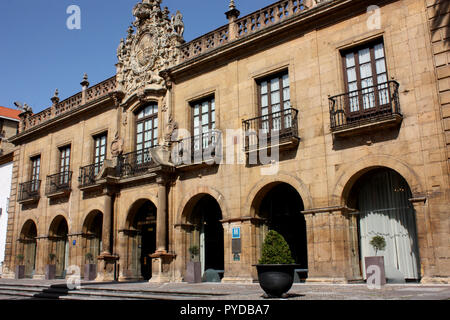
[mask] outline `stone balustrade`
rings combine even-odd
[[[270,26],[281,22],[293,17],[322,1],[306,0],[282,0],[248,15],[236,20],[230,20],[230,24],[224,26],[212,32],[182,45],[181,50],[182,54],[181,58],[181,62],[187,61],[204,53],[224,45],[234,40],[241,39]]]
[[[116,77],[114,76],[88,89],[84,92],[80,92],[60,102],[56,102],[53,106],[42,111],[36,114],[22,114],[23,123],[21,132],[30,129],[56,117],[60,116],[91,102],[103,97],[115,91],[116,89]]]

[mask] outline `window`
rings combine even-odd
[[[151,104],[142,109],[137,115],[136,130],[136,150],[138,151],[154,147],[158,144],[158,104]]]
[[[192,120],[193,146],[193,150],[196,151],[202,150],[215,143],[215,137],[212,133],[215,128],[216,121],[215,116],[215,97],[210,97],[203,100],[198,101],[191,104]]]
[[[106,158],[106,154],[107,148],[106,149],[107,139],[107,134],[105,133],[94,137],[94,171],[95,175],[97,175],[102,167],[103,163]]]
[[[65,184],[69,182],[70,163],[71,147],[71,145],[60,148],[60,182],[61,184]]]
[[[351,117],[357,117],[365,113],[373,113],[379,111],[389,105],[390,101],[388,85],[388,79],[383,42],[378,41],[343,53],[343,60],[346,88],[348,91],[347,116]]]
[[[158,129],[159,125],[158,120],[158,105],[155,103],[151,103],[140,110],[140,111],[136,116],[136,158],[137,164],[149,162],[151,160],[150,155],[149,149],[157,146],[158,142]]]
[[[292,127],[292,114],[290,111],[291,107],[290,96],[290,82],[288,73],[287,72],[259,81],[258,86],[260,121],[259,127],[265,133],[269,134],[273,131],[281,131]]]
[[[31,191],[33,192],[38,191],[39,185],[40,170],[41,158],[40,156],[36,156],[36,157],[31,158]]]

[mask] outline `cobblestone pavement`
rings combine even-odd
[[[450,285],[393,284],[388,284],[379,289],[370,289],[364,284],[310,284],[294,284],[288,294],[287,300],[450,300]],[[266,300],[263,296],[263,291],[258,284],[233,284],[211,283],[192,284],[184,283],[151,284],[146,282],[126,283],[109,283],[81,282],[81,290],[106,289],[120,292],[149,293],[170,297],[175,294],[187,300],[191,299],[212,300]],[[0,279],[0,285],[19,283],[29,285],[63,284],[65,280],[47,281],[23,280],[14,280]],[[0,300],[11,298],[0,295]]]

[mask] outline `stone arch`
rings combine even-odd
[[[391,156],[379,155],[375,156],[371,155],[360,159],[340,169],[337,175],[337,180],[332,191],[330,199],[334,206],[345,205],[351,190],[356,181],[367,172],[377,168],[388,168],[394,170],[404,178],[410,187],[413,196],[424,194],[424,189],[420,178],[412,168],[402,161]]]
[[[201,186],[196,188],[185,196],[181,201],[178,207],[180,212],[176,220],[178,224],[182,224],[187,223],[188,214],[190,213],[197,202],[205,195],[209,195],[215,199],[219,205],[221,209],[222,213],[222,218],[225,219],[230,218],[229,210],[224,197],[219,191],[214,188],[207,186]]]
[[[32,232],[37,234],[37,226],[36,222],[32,219],[27,219],[22,225],[21,231],[19,237],[21,239],[25,239],[26,236]]]
[[[291,175],[285,173],[281,173],[277,175],[260,180],[257,184],[252,187],[249,193],[245,204],[242,211],[244,215],[248,213],[252,217],[256,217],[255,209],[255,205],[261,201],[267,193],[273,186],[281,183],[285,183],[293,187],[299,194],[303,202],[304,208],[306,210],[313,208],[313,200],[308,188],[300,179]]]
[[[138,210],[143,204],[147,202],[151,202],[156,208],[157,209],[156,214],[158,214],[158,210],[157,203],[156,199],[153,199],[153,197],[147,197],[145,198],[141,198],[136,200],[130,205],[126,215],[126,218],[124,222],[125,224],[124,228],[128,230],[129,229],[130,229],[133,223],[135,217]]]
[[[49,236],[54,236],[55,234],[55,232],[60,223],[64,220],[66,222],[68,229],[68,233],[70,233],[70,227],[68,221],[68,219],[63,215],[59,214],[55,216],[51,221],[48,231]]]
[[[93,209],[95,210],[91,210],[86,214],[82,217],[81,222],[81,227],[80,229],[82,233],[86,233],[88,227],[93,220],[97,214],[101,214],[103,217],[103,213],[102,211],[98,209]]]

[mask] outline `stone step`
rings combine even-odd
[[[129,289],[109,288],[83,288],[79,290],[69,290],[65,284],[53,285],[12,284],[0,284],[0,295],[5,295],[17,297],[44,299],[75,300],[184,300],[188,298],[191,300],[202,300],[206,296],[215,296],[215,294],[194,293],[153,291],[134,291]]]

